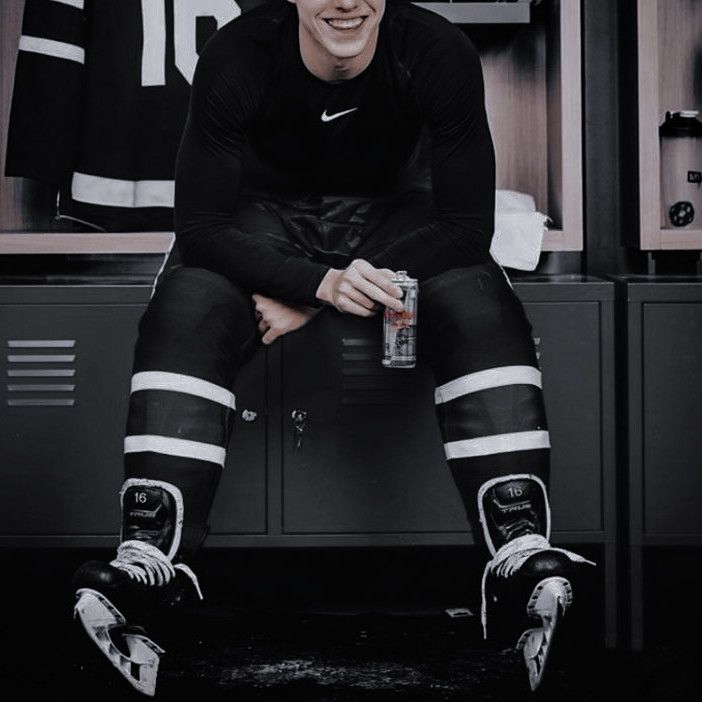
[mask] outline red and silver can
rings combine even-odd
[[[416,364],[416,336],[418,289],[418,281],[408,276],[406,271],[397,271],[397,277],[391,281],[402,290],[403,294],[401,300],[404,306],[402,313],[385,306],[383,334],[384,356],[382,363],[384,367],[413,368]]]

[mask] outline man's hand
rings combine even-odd
[[[371,316],[383,305],[402,312],[405,307],[399,299],[403,296],[399,287],[390,282],[397,274],[389,269],[377,269],[369,262],[363,259],[354,259],[346,269],[330,269],[324,277],[316,293],[317,298],[332,305],[339,311],[365,317]]]
[[[253,301],[254,299],[259,331],[263,334],[262,340],[263,344],[270,344],[278,337],[304,326],[319,310],[315,308],[289,303],[284,303],[277,299],[269,298],[259,294],[252,294]]]

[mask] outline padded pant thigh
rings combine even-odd
[[[140,320],[138,341],[135,350],[134,371],[156,370],[193,375],[228,388],[232,386],[237,369],[249,360],[260,344],[260,339],[255,318],[255,306],[251,297],[222,275],[205,269],[181,266],[168,272],[158,285],[146,311]]]
[[[434,369],[437,386],[463,374],[494,367],[513,365],[525,365],[538,366],[531,326],[521,302],[514,292],[504,273],[496,263],[491,261],[474,266],[452,269],[421,282],[419,286],[418,329],[418,354]]]

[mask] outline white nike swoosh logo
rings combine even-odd
[[[358,109],[357,107],[330,115],[327,115],[326,108],[322,114],[321,117],[322,122],[328,122],[333,120],[337,118],[350,113]]]

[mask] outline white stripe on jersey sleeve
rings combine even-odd
[[[96,176],[75,172],[72,179],[71,194],[74,200],[98,205],[131,208],[148,207],[167,207],[172,208],[174,204],[174,180],[148,180],[132,181]]]
[[[79,9],[84,9],[84,0],[51,0],[57,2],[75,7]]]
[[[48,39],[24,35],[20,37],[19,46],[19,50],[29,52],[70,60],[81,64],[85,64],[85,52],[83,48],[75,45]]]

